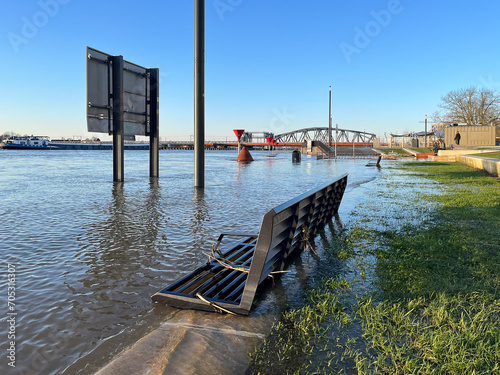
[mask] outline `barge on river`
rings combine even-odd
[[[49,149],[56,148],[50,144],[50,138],[46,136],[24,136],[22,137],[12,137],[6,140],[1,146],[1,148],[6,149]]]
[[[5,149],[13,149],[18,150],[22,149],[29,150],[35,149],[42,150],[112,150],[113,146],[112,143],[92,142],[77,142],[73,141],[67,142],[63,141],[57,142],[52,142],[48,136],[24,136],[20,137],[12,137],[8,139],[2,144],[0,144],[0,148]],[[145,143],[143,144],[124,144],[124,150],[149,150],[149,144]]]

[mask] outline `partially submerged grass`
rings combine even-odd
[[[386,153],[396,153],[402,155],[410,156],[412,155],[401,148],[382,148],[378,150],[385,152]]]
[[[262,346],[252,357],[252,372],[259,374],[300,374],[347,373],[370,374],[500,374],[500,182],[456,163],[415,163],[402,164],[403,170],[384,171],[373,191],[371,201],[353,211],[354,218],[337,237],[330,251],[346,264],[344,273],[323,280],[308,291],[308,299],[302,308],[285,313]],[[391,186],[405,180],[405,187],[398,190]],[[383,213],[378,209],[381,199],[386,208]],[[398,173],[403,173],[403,177],[392,181]],[[415,216],[422,218],[416,223]]]
[[[305,304],[301,309],[291,310],[284,313],[279,321],[274,324],[268,337],[264,342],[260,350],[253,355],[253,371],[260,374],[279,374],[305,372],[312,364],[311,357],[316,353],[320,352],[330,340],[329,327],[333,326],[340,327],[348,327],[351,323],[351,315],[345,311],[345,290],[350,287],[346,280],[332,278],[324,281],[317,287],[308,291]]]
[[[421,148],[412,148],[410,149],[416,152],[423,153],[429,153],[434,152],[434,149],[433,149],[429,147],[423,147]]]

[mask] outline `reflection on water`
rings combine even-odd
[[[196,239],[195,242],[197,244],[204,240],[205,229],[204,222],[209,221],[211,218],[208,205],[205,199],[205,192],[204,188],[194,188],[194,192],[192,202],[192,217],[190,222],[191,226],[191,230]]]
[[[150,302],[151,295],[206,260],[202,253],[210,251],[214,237],[223,232],[254,232],[258,230],[263,215],[271,208],[343,173],[350,173],[348,186],[341,208],[341,218],[361,197],[366,184],[356,187],[361,182],[374,180],[379,171],[364,167],[364,162],[317,160],[304,156],[301,163],[292,164],[290,151],[268,159],[265,152],[252,152],[255,161],[248,164],[236,163],[231,152],[206,152],[206,185],[204,189],[193,189],[192,153],[185,151],[161,152],[160,157],[160,179],[150,179],[148,165],[149,152],[125,152],[125,183],[112,183],[112,153],[103,151],[12,151],[2,153],[0,160],[0,194],[4,203],[0,208],[3,230],[0,234],[1,250],[7,254],[5,261],[17,264],[19,316],[19,326],[17,340],[18,374],[91,374],[108,360],[154,327],[176,310]],[[291,275],[277,280],[258,300],[254,315],[263,314],[287,303],[292,304],[319,261],[317,255],[309,253],[294,262]],[[340,225],[337,220],[315,240],[319,248],[328,246]],[[0,360],[0,373],[6,373],[6,362]],[[2,324],[0,335],[6,337],[6,325]]]

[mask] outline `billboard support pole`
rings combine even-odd
[[[205,148],[205,120],[204,85],[204,66],[205,12],[205,0],[195,0],[194,9],[194,39],[195,48],[194,55],[194,136],[194,175],[194,187],[204,188],[204,177],[205,162],[204,158]]]
[[[124,65],[123,60],[123,56],[112,56],[111,59],[113,67],[112,79],[113,85],[113,182],[124,182],[124,128],[123,105],[123,69]]]
[[[154,68],[146,70],[150,75],[150,143],[149,147],[150,151],[150,177],[155,178],[159,177],[159,68]]]
[[[150,137],[149,147],[150,151],[150,177],[159,177],[159,68],[146,68],[124,60],[122,55],[115,56],[87,47],[86,53],[87,67],[87,131],[92,132],[105,133],[113,137],[113,182],[124,182],[124,161],[125,137],[140,135]]]

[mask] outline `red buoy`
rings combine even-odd
[[[246,147],[243,147],[236,160],[239,161],[252,161],[254,160],[250,153]]]

